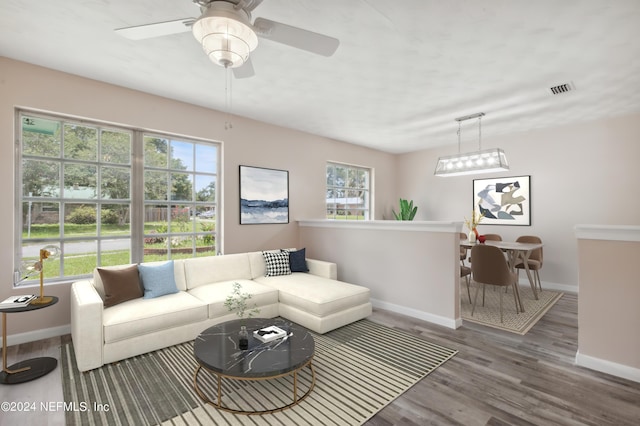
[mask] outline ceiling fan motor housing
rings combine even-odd
[[[258,46],[258,38],[250,23],[251,15],[243,9],[238,9],[231,3],[224,1],[212,1],[202,15],[194,23],[192,29],[194,36],[201,44],[208,57],[215,63],[226,68],[233,68],[241,66],[246,62],[250,53]]]

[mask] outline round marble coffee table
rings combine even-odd
[[[194,345],[194,355],[199,365],[194,374],[194,387],[199,396],[206,402],[219,409],[238,414],[264,414],[280,411],[295,406],[309,395],[315,385],[315,373],[312,363],[315,345],[312,334],[301,326],[282,319],[256,319],[243,320],[249,333],[249,345],[247,350],[239,350],[238,345],[238,335],[242,320],[234,320],[219,324],[204,330],[196,339]],[[257,381],[281,378],[293,374],[292,403],[264,410],[246,410],[230,408],[222,403],[222,378],[249,381]],[[253,337],[253,331],[273,324],[287,332],[286,337],[265,343]],[[205,374],[206,371],[215,377],[217,382],[217,394],[213,400],[206,394],[199,382],[199,374]],[[298,372],[307,366],[311,373],[311,381],[307,391],[299,397],[298,384]]]

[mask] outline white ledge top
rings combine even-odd
[[[575,232],[576,238],[581,239],[603,240],[620,241],[640,242],[640,226],[632,225],[575,225]]]
[[[438,232],[461,232],[462,228],[463,222],[443,221],[407,221],[385,220],[364,220],[360,221],[352,220],[337,220],[320,219],[316,220],[299,220],[298,225],[304,227],[318,227],[344,229],[389,230],[394,231],[407,231]]]

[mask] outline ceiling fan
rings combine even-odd
[[[215,63],[226,68],[232,68],[235,78],[244,78],[253,76],[254,72],[249,55],[257,46],[259,37],[267,39],[327,57],[333,55],[339,45],[339,39],[264,18],[257,18],[251,24],[251,12],[264,0],[192,0],[201,8],[201,16],[197,18],[188,18],[116,29],[115,32],[129,39],[138,40],[185,32],[191,29],[196,39],[201,43],[206,54]]]

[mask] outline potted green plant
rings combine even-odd
[[[400,212],[396,213],[392,208],[392,212],[396,220],[408,221],[412,221],[416,214],[417,210],[417,206],[414,207],[413,200],[409,201],[405,199],[400,198]]]
[[[244,292],[242,290],[242,285],[234,281],[232,293],[225,299],[224,306],[230,311],[234,311],[241,321],[241,325],[239,335],[239,347],[242,351],[248,349],[248,333],[246,328],[246,324],[244,320],[258,314],[260,312],[255,303],[250,307],[247,302],[253,297],[250,293]]]

